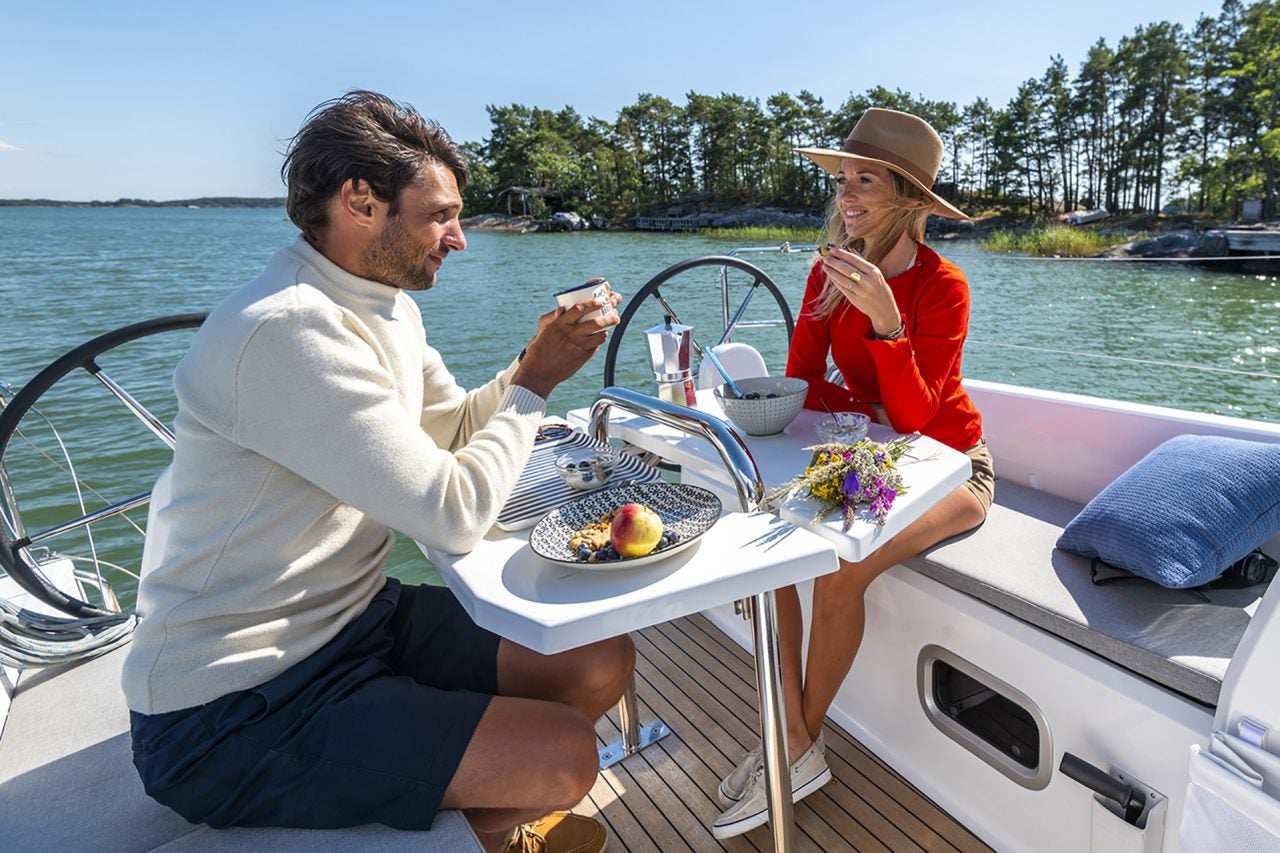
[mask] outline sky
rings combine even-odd
[[[591,3],[550,0],[439,2],[221,0],[217,2],[104,0],[0,0],[0,198],[111,200],[124,197],[164,200],[213,196],[279,196],[281,151],[311,108],[352,88],[373,89],[410,104],[441,123],[457,142],[481,141],[489,135],[488,105],[522,104],[611,120],[644,92],[684,105],[686,93],[730,93],[756,99],[808,89],[834,110],[850,95],[878,85],[964,106],[980,96],[1003,108],[1023,81],[1043,75],[1053,55],[1062,55],[1073,75],[1099,37],[1112,46],[1139,27],[1164,20],[1190,27],[1202,15],[1217,17],[1221,0],[1163,0],[1159,3],[1089,0],[1050,4],[989,0],[798,4],[749,0],[651,0]]]

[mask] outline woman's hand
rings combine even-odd
[[[857,253],[850,250],[833,247],[829,255],[822,259],[828,280],[855,308],[869,317],[876,334],[887,335],[899,328],[901,317],[896,301],[880,269]]]

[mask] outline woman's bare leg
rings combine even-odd
[[[795,585],[776,591],[776,604],[778,616],[778,633],[783,693],[787,728],[786,735],[789,760],[793,762],[810,744],[811,737],[807,730],[805,720],[802,681],[803,664],[802,659],[803,624],[799,597]]]
[[[964,486],[953,491],[914,522],[862,561],[854,564],[841,559],[837,572],[816,578],[802,701],[804,726],[810,738],[816,738],[836,693],[847,675],[859,648],[865,625],[865,592],[871,582],[890,567],[947,538],[978,526],[985,519],[985,511],[980,501]],[[794,712],[788,703],[789,727]]]

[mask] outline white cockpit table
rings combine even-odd
[[[747,513],[728,511],[693,545],[664,560],[637,568],[608,571],[579,570],[539,558],[528,545],[530,530],[506,532],[495,527],[469,554],[454,555],[423,547],[424,552],[476,624],[535,651],[552,654],[655,625],[836,570],[835,550],[825,541],[765,512]]]
[[[971,462],[966,455],[926,436],[912,436],[910,455],[898,461],[906,490],[897,497],[882,526],[862,516],[845,532],[840,514],[835,512],[818,524],[812,524],[820,505],[810,497],[792,496],[777,509],[779,516],[832,542],[841,558],[854,562],[862,560],[915,520],[971,476]],[[681,466],[681,481],[710,489],[728,503],[733,497],[733,486],[716,451],[706,442],[630,412],[611,411],[608,434]],[[757,438],[738,431],[756,464],[767,489],[773,489],[803,473],[812,453],[804,448],[820,443],[814,425],[827,414],[804,408],[782,433]],[[727,420],[712,390],[697,391],[697,409]],[[872,423],[867,437],[883,442],[899,436],[888,427]],[[585,428],[589,417],[589,409],[569,411],[569,423]]]
[[[506,532],[495,527],[469,554],[453,555],[419,545],[476,624],[538,652],[552,654],[744,599],[752,613],[768,807],[775,850],[785,851],[793,848],[793,811],[783,742],[785,722],[777,642],[774,591],[837,570],[836,548],[826,540],[764,511],[746,511],[755,504],[745,477],[718,521],[693,545],[664,560],[634,568],[599,571],[580,569],[540,558],[529,548],[529,530]],[[639,732],[633,683],[620,705],[622,742],[601,752],[605,767],[666,733],[660,721]],[[740,447],[730,449],[720,464],[736,463],[736,471],[752,465]],[[612,388],[620,393],[611,402],[643,406],[648,398]],[[736,441],[721,427],[711,427],[706,435],[721,444]],[[652,402],[681,412],[689,409]]]

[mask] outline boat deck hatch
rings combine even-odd
[[[922,649],[919,658],[918,685],[922,707],[935,726],[946,735],[1020,785],[1035,790],[1045,787],[1052,775],[1052,747],[1047,724],[1038,707],[1024,694],[1005,682],[940,646],[930,645]]]

